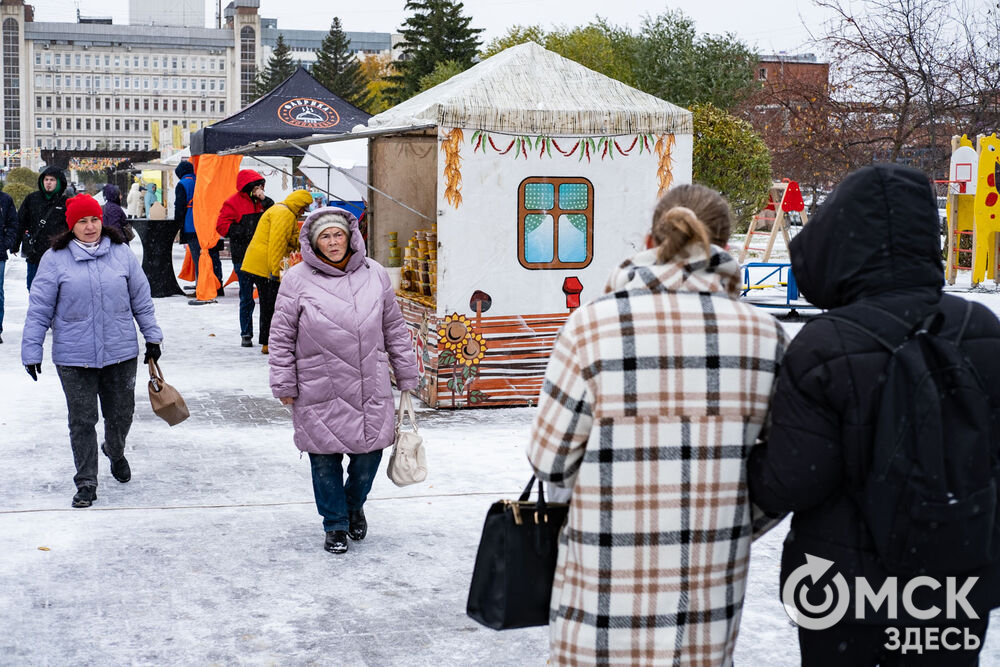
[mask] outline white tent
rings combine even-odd
[[[306,155],[300,164],[299,169],[316,187],[330,193],[331,198],[346,201],[361,201],[367,199],[364,186],[360,183],[346,176],[335,168],[344,169],[363,183],[367,182],[368,170],[368,138],[331,142],[311,145]]]

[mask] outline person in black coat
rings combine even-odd
[[[19,210],[19,224],[15,248],[20,247],[22,257],[27,260],[27,286],[29,290],[42,255],[50,248],[52,239],[69,230],[66,221],[66,200],[67,180],[62,170],[53,166],[42,171],[38,180],[38,190],[27,195],[23,201]]]
[[[983,638],[991,609],[1000,605],[1000,563],[956,575],[959,591],[969,575],[978,577],[966,599],[979,617],[971,620],[960,611],[956,620],[945,620],[946,588],[918,587],[912,599],[919,610],[939,606],[942,615],[931,621],[909,617],[901,597],[908,578],[898,578],[897,620],[888,617],[886,603],[874,614],[869,604],[864,619],[855,617],[856,577],[864,577],[873,591],[879,591],[890,574],[881,563],[856,499],[871,461],[879,403],[879,379],[890,358],[889,352],[871,337],[848,324],[818,317],[806,324],[791,343],[783,359],[772,404],[772,422],[766,444],[756,446],[747,462],[751,500],[765,512],[794,512],[782,554],[781,585],[812,556],[832,562],[828,570],[843,575],[852,594],[845,618],[826,630],[798,629],[803,666],[977,665],[978,651],[931,650],[922,655],[884,648],[893,642],[888,629],[895,626],[901,643],[908,627],[927,626],[960,628]],[[929,180],[923,173],[897,165],[872,165],[850,174],[835,190],[790,246],[792,269],[802,294],[813,304],[891,338],[882,310],[915,325],[938,308],[946,315],[941,335],[954,339],[966,313],[966,300],[942,294],[943,278],[938,213]],[[1000,378],[1000,324],[991,310],[974,303],[960,348],[986,379]],[[986,382],[995,423],[1000,419],[1000,382]],[[822,586],[810,603],[822,607]]]
[[[3,330],[4,308],[4,276],[8,250],[14,251],[16,247],[18,226],[17,209],[11,196],[5,192],[0,192],[0,335]],[[0,337],[0,343],[2,343],[2,337]]]

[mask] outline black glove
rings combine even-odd
[[[36,364],[29,364],[24,366],[26,371],[31,377],[35,381],[37,382],[37,375],[41,373],[41,364],[40,363]]]
[[[151,360],[155,362],[161,357],[161,351],[160,344],[156,343],[150,343],[146,342],[146,351],[142,362],[145,364]]]

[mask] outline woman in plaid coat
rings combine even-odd
[[[729,207],[718,193],[699,185],[681,185],[668,192],[657,205],[646,250],[625,261],[611,276],[604,295],[573,313],[559,335],[548,366],[531,437],[529,460],[540,478],[573,490],[568,521],[562,533],[550,611],[551,663],[561,665],[606,664],[635,665],[730,665],[738,631],[752,536],[770,522],[750,506],[744,462],[764,426],[777,367],[787,341],[780,324],[769,315],[736,299],[740,266],[723,250],[731,225]]]

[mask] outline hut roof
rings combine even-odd
[[[594,71],[529,41],[508,49],[370,119],[367,128],[405,128],[435,124],[439,126],[470,128],[500,133],[565,136],[621,135],[643,133],[692,133],[692,116],[689,111]]]

